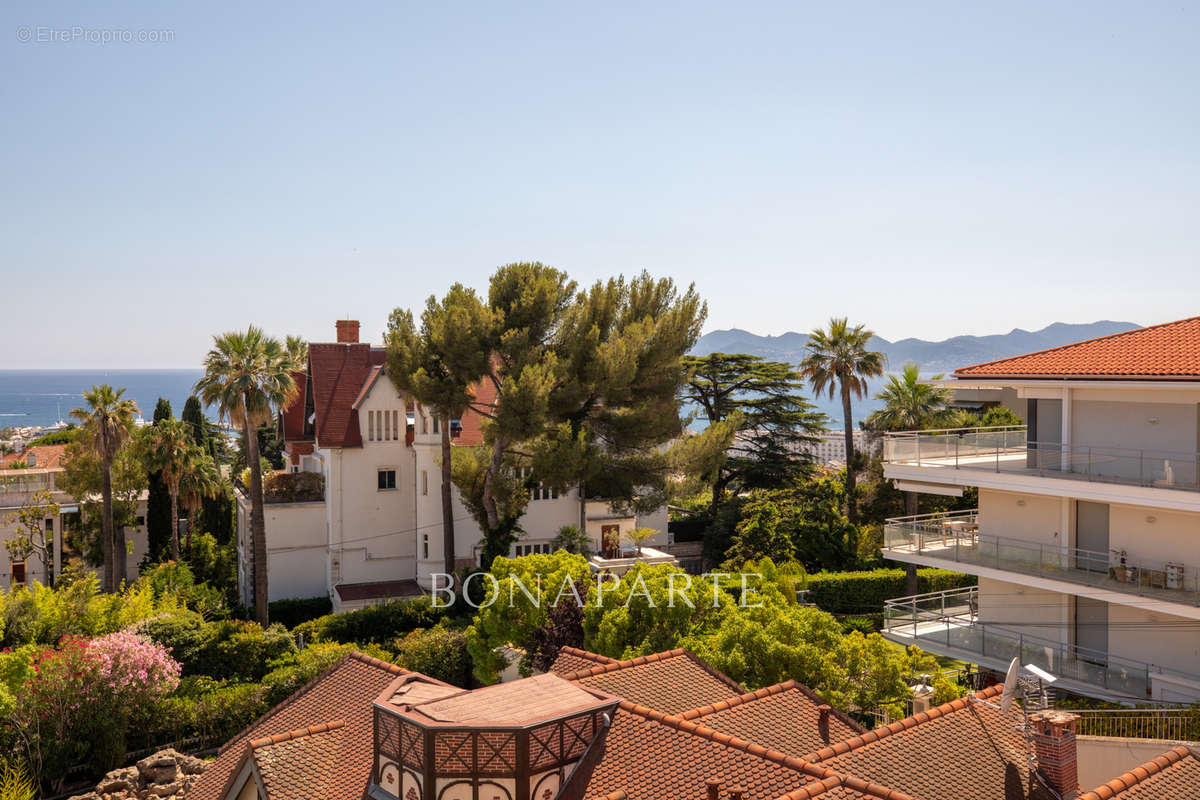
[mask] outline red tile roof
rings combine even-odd
[[[252,741],[247,746],[243,760],[252,758],[270,800],[317,800],[339,796],[353,798],[357,795],[339,791],[339,784],[336,778],[340,766],[348,755],[346,750],[351,738],[347,736],[344,721],[336,721]],[[232,775],[237,776],[241,768],[241,764]]]
[[[795,681],[788,681],[679,714],[680,718],[796,756],[800,756],[864,732],[862,727],[849,717],[833,709],[810,689]]]
[[[353,405],[374,367],[384,362],[386,355],[383,350],[373,350],[369,344],[310,343],[308,356],[315,417],[316,441],[321,448],[362,447],[362,439],[357,410]]]
[[[281,416],[284,442],[311,441],[312,437],[304,434],[305,424],[306,394],[309,389],[308,373],[304,371],[293,371],[292,376],[298,389],[297,395],[289,405],[282,411]]]
[[[27,465],[29,454],[33,453],[36,463],[29,469],[62,469],[62,460],[65,454],[66,445],[36,445],[27,448],[21,452],[0,456],[0,469],[8,469],[15,465]]]
[[[549,671],[563,676],[599,665],[617,663],[616,659],[568,646],[562,646]]]
[[[345,729],[336,772],[330,779],[327,796],[333,800],[360,800],[369,777],[372,755],[373,729],[372,702],[399,675],[414,674],[386,662],[356,652],[337,663],[225,744],[216,758],[188,794],[188,800],[221,800],[225,788],[246,756],[246,745],[282,734],[292,736],[300,729],[341,721]],[[422,680],[438,683],[422,676]]]
[[[959,378],[1020,377],[1046,379],[1058,377],[1075,377],[1121,379],[1200,380],[1200,316],[1156,325],[1027,354],[960,368],[953,374]]]
[[[599,664],[568,674],[563,677],[626,699],[668,714],[676,714],[744,694],[745,689],[683,648],[665,652],[607,664]]]
[[[1079,795],[1078,800],[1175,800],[1200,797],[1200,750],[1178,746],[1092,790]]]
[[[414,579],[399,579],[386,581],[355,583],[343,583],[335,585],[335,590],[342,601],[349,602],[367,600],[374,600],[420,596],[424,593]]]
[[[816,762],[835,771],[885,783],[899,791],[926,800],[1051,800],[1052,795],[1035,782],[1032,789],[1025,740],[1013,721],[991,706],[964,697],[908,718],[837,743],[806,756],[806,760]],[[974,695],[984,700],[997,696],[1003,687],[995,686]],[[947,764],[969,765],[970,769],[946,769]]]

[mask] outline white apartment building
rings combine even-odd
[[[1045,669],[1058,677],[1058,688],[1118,702],[1192,702],[1200,699],[1200,317],[1196,317],[961,369],[946,384],[998,397],[1026,422],[1022,427],[889,434],[885,443],[885,474],[903,490],[959,495],[964,487],[978,487],[978,508],[971,512],[892,519],[886,527],[884,555],[891,560],[963,571],[980,577],[976,588],[894,599],[886,607],[886,636],[1001,671],[1014,656]]]
[[[62,462],[66,445],[35,445],[16,453],[0,456],[0,545],[17,537],[19,528],[16,518],[22,507],[36,503],[39,492],[49,492],[51,501],[59,505],[59,514],[45,516],[42,523],[53,552],[50,565],[54,575],[60,574],[63,566],[65,525],[77,524],[80,511],[77,501],[57,486],[57,478],[63,472]],[[36,553],[25,560],[12,558],[6,548],[0,550],[0,587],[6,590],[13,586],[37,581],[45,585],[50,582],[47,566]],[[145,491],[138,504],[136,524],[125,529],[126,540],[134,545],[126,559],[126,574],[131,581],[138,576],[138,566],[147,551],[147,535],[145,526],[146,496]]]
[[[302,392],[280,418],[289,470],[323,475],[324,493],[307,500],[265,505],[270,600],[328,595],[338,611],[430,589],[433,574],[444,571],[443,556],[439,420],[394,387],[384,370],[385,350],[360,342],[358,321],[339,320],[336,343],[310,343],[307,372],[296,376]],[[639,517],[617,511],[608,502],[589,498],[582,505],[578,489],[561,494],[537,488],[520,523],[526,534],[512,547],[511,556],[550,551],[550,543],[562,526],[582,524],[598,553],[606,535],[620,537],[634,527],[650,527],[660,532],[648,545],[667,543],[667,509]],[[455,554],[460,567],[478,563],[482,533],[454,490]],[[239,580],[244,604],[252,604],[251,556],[248,498],[238,489]],[[482,444],[482,417],[470,412],[451,424],[455,446]],[[489,384],[481,384],[478,397],[486,403]]]

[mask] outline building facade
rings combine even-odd
[[[337,322],[337,342],[309,344],[308,370],[295,376],[302,391],[280,417],[288,472],[320,474],[323,491],[306,499],[274,503],[268,492],[266,514],[270,600],[329,595],[336,609],[345,609],[430,589],[433,574],[444,571],[441,490],[441,432],[438,418],[395,388],[384,370],[385,350],[359,341],[357,321]],[[551,551],[551,542],[563,526],[576,525],[588,534],[594,552],[638,526],[661,531],[648,544],[667,542],[667,509],[640,516],[624,512],[607,501],[581,497],[577,488],[562,493],[536,486],[520,523],[525,533],[512,548],[511,556]],[[452,492],[456,560],[461,567],[478,563],[482,533],[454,488]],[[241,488],[238,492],[239,574],[243,603],[252,600],[248,496]],[[454,446],[481,445],[483,417],[470,412],[450,423]],[[479,387],[479,398],[487,403],[486,385]]]
[[[48,585],[52,583],[51,572],[56,576],[61,573],[64,561],[76,556],[67,545],[67,530],[80,524],[80,508],[78,502],[58,486],[58,479],[63,470],[62,462],[66,445],[36,445],[0,457],[0,542],[9,542],[23,535],[18,516],[24,508],[45,507],[39,499],[47,492],[51,504],[58,505],[58,513],[43,514],[41,524],[50,552],[47,565],[36,552],[27,558],[16,558],[5,549],[0,552],[0,586],[6,590],[35,581]],[[145,527],[146,497],[144,492],[138,503],[136,524],[125,528],[126,541],[133,545],[126,557],[126,576],[133,581],[138,575],[138,566],[146,554],[148,541]]]
[[[1015,657],[1049,670],[1067,690],[1119,702],[1194,702],[1200,694],[1200,317],[957,370],[949,384],[1001,398],[1026,424],[1007,428],[889,434],[885,446],[885,474],[903,490],[959,495],[966,486],[978,489],[978,508],[969,512],[895,519],[886,526],[884,556],[892,560],[953,569],[980,576],[977,588],[897,599],[887,605],[887,636],[999,670]]]

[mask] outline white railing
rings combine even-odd
[[[1090,709],[1068,709],[1080,717],[1077,729],[1079,735],[1167,740],[1174,741],[1200,741],[1200,708],[1194,707],[1178,708]]]
[[[995,664],[1007,664],[1015,657],[1023,664],[1035,664],[1065,681],[1104,690],[1107,694],[1135,700],[1151,697],[1153,675],[1174,675],[1200,685],[1200,677],[1175,670],[1049,639],[977,620],[978,588],[970,587],[886,600],[884,612],[885,632],[936,652],[958,655],[967,654]]]
[[[1100,588],[1122,593],[1200,606],[1200,569],[1178,562],[1167,562],[1141,558],[1124,550],[1095,551],[978,533],[978,510],[894,518],[885,521],[884,549],[915,553],[957,564],[969,564]]]
[[[884,445],[884,460],[889,463],[1032,474],[1042,476],[1196,491],[1200,491],[1200,452],[1185,453],[1114,447],[1105,445],[1065,445],[1060,442],[1043,442],[1028,440],[1025,426],[951,429],[886,433]]]

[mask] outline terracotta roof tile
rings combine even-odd
[[[1010,377],[1054,378],[1059,377],[1194,379],[1200,378],[1200,316],[1156,325],[1027,354],[956,369],[954,375],[961,378]]]
[[[288,442],[305,441],[311,441],[311,436],[304,435],[304,429],[306,401],[306,393],[309,388],[308,372],[304,371],[292,371],[292,377],[298,389],[298,393],[291,403],[282,411],[280,417],[284,439]]]
[[[630,660],[592,666],[576,672],[564,674],[563,677],[668,714],[676,714],[744,694],[745,690],[735,682],[715,670],[703,661],[686,650],[676,650],[635,658]]]
[[[354,403],[371,374],[373,367],[383,364],[386,358],[385,351],[373,349],[369,344],[310,343],[308,355],[317,442],[322,448],[362,447],[362,438],[358,415]]]
[[[1200,797],[1200,751],[1179,746],[1119,776],[1097,788],[1079,795],[1078,800],[1175,800]]]
[[[344,720],[328,723],[256,740],[249,743],[247,756],[254,761],[270,800],[323,800],[346,795],[340,792],[336,778],[340,766],[347,755],[346,750],[350,740],[346,733]]]
[[[799,756],[863,732],[862,727],[845,715],[831,708],[814,692],[795,681],[789,681],[681,713],[680,718],[793,755]],[[828,709],[825,724],[821,724],[822,708]]]
[[[8,469],[15,465],[27,465],[29,456],[32,452],[36,463],[29,469],[49,469],[53,470],[62,469],[62,460],[65,454],[66,445],[36,445],[27,448],[20,452],[0,455],[0,469]]]
[[[342,721],[344,741],[337,764],[336,773],[330,777],[328,799],[333,800],[360,800],[370,773],[373,722],[372,709],[373,700],[400,675],[412,674],[396,666],[360,653],[353,653],[337,663],[221,747],[217,757],[188,794],[188,800],[219,800],[225,787],[246,757],[246,746],[282,735],[281,742],[293,737],[298,730]]]
[[[991,706],[964,697],[922,713],[836,743],[807,756],[807,760],[864,780],[878,782],[923,800],[1050,800],[1051,795],[1035,781],[1032,785],[1024,738],[1010,719]],[[982,700],[994,697],[1003,687],[996,686],[977,694]],[[965,769],[946,769],[947,764],[970,766]]]
[[[563,676],[599,665],[617,663],[616,659],[568,646],[561,647],[557,656],[549,671]]]

